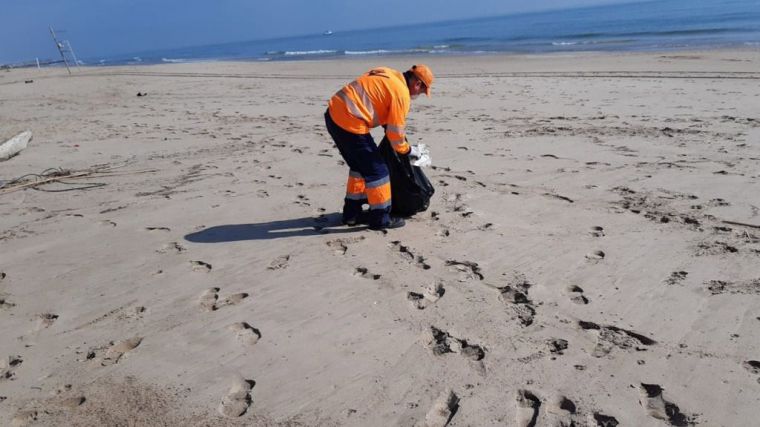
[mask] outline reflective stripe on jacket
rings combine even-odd
[[[399,153],[406,154],[410,148],[405,139],[405,121],[410,108],[410,93],[402,73],[387,67],[380,67],[369,71],[344,87],[329,100],[329,109],[330,115],[334,122],[343,129],[354,134],[368,134],[372,128],[379,126],[385,126],[385,132],[393,147]]]

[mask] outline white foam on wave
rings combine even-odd
[[[552,45],[555,46],[567,46],[576,45],[579,43],[577,42],[552,42]]]
[[[160,59],[164,62],[171,63],[181,63],[188,62],[188,60],[184,59],[179,59],[165,58]]]
[[[345,51],[346,56],[347,55],[375,55],[392,53],[394,51],[392,51],[381,49],[378,50],[360,51]]]
[[[420,48],[411,48],[413,49],[391,50],[379,49],[375,50],[361,51],[344,51],[344,55],[394,55],[416,53],[418,54],[423,53],[432,53],[436,51],[427,49]]]
[[[290,56],[298,56],[313,55],[332,54],[338,52],[334,50],[323,50],[319,49],[321,50],[301,51],[286,51],[283,55]]]

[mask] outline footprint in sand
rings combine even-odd
[[[171,231],[169,227],[155,226],[149,226],[151,227],[146,227],[145,229],[152,232],[167,232]]]
[[[426,308],[427,306],[436,302],[444,295],[445,289],[442,283],[437,283],[425,289],[422,293],[410,292],[407,293],[407,298],[412,304],[416,308],[421,310]]]
[[[664,283],[669,286],[675,285],[680,283],[687,277],[688,273],[689,272],[683,271],[676,271],[678,272],[673,272],[665,281]]]
[[[193,271],[197,271],[210,272],[212,268],[212,265],[206,262],[193,260],[194,261],[189,261],[192,267]]]
[[[293,202],[293,203],[298,205],[308,207],[312,205],[308,202],[311,201],[304,195],[297,195],[297,200]]]
[[[516,405],[516,409],[515,422],[517,427],[535,427],[538,419],[540,404],[540,400],[530,391],[521,389],[517,391],[515,399]]]
[[[221,415],[232,418],[240,417],[246,413],[252,403],[251,391],[255,385],[255,381],[238,378],[233,383],[228,393],[223,397],[219,406],[218,411]]]
[[[326,245],[332,249],[336,255],[345,255],[349,248],[349,245],[363,241],[365,238],[363,235],[358,237],[348,238],[342,238],[333,240],[326,242]]]
[[[228,326],[228,329],[236,334],[238,341],[246,345],[255,345],[261,337],[261,333],[258,329],[254,328],[246,322],[239,322]]]
[[[702,242],[698,244],[695,250],[695,256],[700,256],[721,255],[735,253],[739,252],[737,248],[725,242],[717,241],[712,242]]]
[[[51,326],[59,317],[58,315],[50,313],[44,313],[37,316],[37,324],[35,328],[36,331],[41,331],[39,330],[45,329]]]
[[[750,360],[743,363],[743,367],[749,372],[756,375],[760,375],[760,365],[760,361],[754,360]],[[757,382],[760,383],[760,376],[757,378]]]
[[[713,295],[718,295],[727,293],[732,294],[760,294],[760,278],[759,278],[749,280],[740,282],[731,282],[719,280],[712,280],[705,283],[707,290]]]
[[[548,425],[563,427],[570,427],[575,425],[575,424],[572,418],[577,409],[575,403],[563,395],[556,395],[547,400],[545,408],[547,417],[549,421]]]
[[[15,304],[6,299],[6,297],[1,294],[0,295],[0,310],[9,309],[15,307]]]
[[[743,363],[744,368],[753,374],[755,374],[760,375],[760,361],[752,360],[750,360]]]
[[[159,249],[155,251],[162,254],[169,253],[181,253],[185,251],[186,249],[185,247],[176,242],[172,242],[165,244]]]
[[[239,293],[231,295],[220,301],[218,293],[221,288],[215,287],[207,290],[199,297],[199,307],[204,311],[215,311],[225,306],[236,305],[249,296],[247,293]]]
[[[137,320],[141,319],[147,310],[147,308],[143,306],[137,306],[129,310],[127,310],[118,317],[119,320]]]
[[[605,427],[616,427],[620,424],[617,419],[611,416],[595,412],[594,414],[589,414],[588,419],[589,419],[588,426]]]
[[[425,258],[419,255],[415,255],[408,246],[403,245],[400,241],[392,241],[390,246],[399,252],[400,256],[409,262],[425,270],[431,269],[431,266],[425,263]]]
[[[115,227],[118,225],[114,222],[109,220],[99,220],[98,223],[105,226]]]
[[[479,265],[475,262],[467,261],[460,261],[451,259],[444,262],[446,266],[454,267],[460,274],[459,282],[464,282],[470,280],[483,280],[484,276],[481,272]]]
[[[599,226],[594,226],[590,228],[589,234],[594,237],[604,237],[605,235],[603,227]]]
[[[221,289],[216,287],[209,289],[202,294],[199,300],[199,304],[202,310],[207,311],[212,311],[216,310],[216,305],[218,298],[218,293]]]
[[[125,355],[139,346],[144,338],[141,337],[135,337],[113,343],[107,349],[101,361],[101,366],[109,366],[118,363]]]
[[[64,409],[73,409],[77,407],[82,405],[87,399],[83,396],[77,396],[73,397],[70,397],[57,399],[51,403],[57,406]]]
[[[87,399],[83,396],[72,392],[72,384],[67,384],[62,387],[54,391],[54,396],[48,401],[58,407],[64,409],[73,409],[83,404]]]
[[[583,321],[579,321],[578,324],[581,329],[588,331],[597,331],[597,342],[592,354],[593,357],[599,358],[609,354],[615,348],[626,350],[631,349],[638,351],[646,351],[648,346],[656,344],[656,341],[645,336],[629,330],[609,325],[604,326],[591,322]]]
[[[20,411],[15,414],[11,422],[11,427],[24,427],[29,425],[33,422],[37,420],[38,414],[36,410],[23,410],[25,411]]]
[[[584,305],[589,303],[588,297],[585,297],[584,292],[582,288],[576,285],[570,285],[567,289],[570,299],[574,303]]]
[[[433,403],[425,418],[424,423],[418,423],[418,427],[444,427],[448,425],[456,413],[459,407],[459,397],[450,389],[445,389]]]
[[[0,382],[6,380],[15,380],[15,369],[24,362],[21,356],[9,356],[4,358],[0,359]]]
[[[463,195],[458,193],[445,195],[443,197],[444,202],[447,206],[447,212],[452,212],[457,213],[464,217],[470,216],[473,212],[469,209],[467,205],[463,203]],[[466,178],[461,176],[456,176],[457,179],[462,180],[466,180]]]
[[[714,233],[719,234],[725,234],[730,233],[734,230],[730,227],[724,226],[714,226],[713,229]]]
[[[274,259],[267,268],[269,270],[276,270],[283,269],[288,267],[288,262],[290,258],[290,255],[283,255]]]
[[[381,279],[379,278],[383,277],[379,274],[371,274],[367,268],[363,267],[357,267],[354,272],[354,275],[360,277],[375,280]]]
[[[559,355],[563,355],[565,350],[568,348],[568,341],[564,339],[556,338],[551,338],[546,341],[549,350],[551,354]]]
[[[499,299],[510,307],[514,311],[515,315],[519,320],[521,325],[525,327],[529,326],[533,323],[536,311],[533,303],[528,297],[528,291],[532,284],[528,282],[524,275],[517,272],[513,272],[507,281],[507,285],[495,288],[500,292]]]
[[[681,413],[679,407],[673,403],[663,398],[663,390],[661,386],[654,384],[647,384],[641,383],[639,388],[640,394],[639,402],[645,409],[649,416],[665,421],[674,426],[685,426],[690,424],[689,420],[685,415]]]
[[[431,327],[426,338],[426,340],[434,355],[440,356],[449,353],[458,353],[467,359],[474,361],[481,361],[485,356],[485,351],[481,346],[468,343],[466,339],[461,339],[454,337],[448,333],[437,328]]]
[[[604,259],[606,255],[603,251],[599,250],[597,250],[592,252],[585,255],[585,258],[589,260],[589,261],[593,261],[597,262],[602,260]]]

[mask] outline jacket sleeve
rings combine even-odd
[[[403,97],[397,97],[391,104],[385,129],[386,135],[395,151],[401,154],[406,154],[410,151],[410,147],[405,138],[405,121],[410,108],[410,104],[408,100]]]

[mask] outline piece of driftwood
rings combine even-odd
[[[750,227],[753,228],[760,229],[760,225],[751,224],[739,222],[732,221],[726,220],[722,220],[723,223],[740,226]]]
[[[32,132],[28,130],[17,135],[0,145],[0,161],[7,160],[16,155],[21,151],[27,148],[29,142],[32,136]]]

